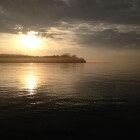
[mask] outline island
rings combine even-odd
[[[60,55],[46,56],[32,56],[28,55],[12,54],[0,54],[0,63],[86,63],[86,60],[82,58],[78,58],[76,55],[64,54]]]

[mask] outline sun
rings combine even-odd
[[[25,48],[26,46],[26,49],[37,49],[40,45],[41,47],[42,41],[42,39],[37,36],[36,36],[35,32],[29,32],[25,35],[26,34],[21,34],[19,40],[20,45],[24,47]]]

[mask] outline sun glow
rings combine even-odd
[[[23,34],[20,35],[19,41],[20,45],[24,47],[25,48],[26,46],[26,49],[37,49],[40,45],[41,47],[42,42],[43,42],[42,38],[39,38],[36,34],[36,32],[31,31],[30,33],[29,31],[27,35]]]

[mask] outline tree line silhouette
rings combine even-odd
[[[86,60],[82,58],[78,58],[76,55],[72,55],[68,53],[65,53],[61,55],[44,56],[33,56],[29,55],[15,54],[0,54],[0,62],[2,63],[6,62],[17,63],[15,62],[24,63],[32,62],[35,63],[85,63],[86,61]]]

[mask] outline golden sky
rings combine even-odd
[[[13,1],[5,0],[1,0],[0,3],[0,53],[38,55],[59,55],[65,53],[69,53],[78,55],[80,57],[84,57],[88,61],[109,61],[138,60],[140,56],[140,15],[139,0],[110,0],[66,0],[26,0],[26,2],[23,0],[11,0]]]

